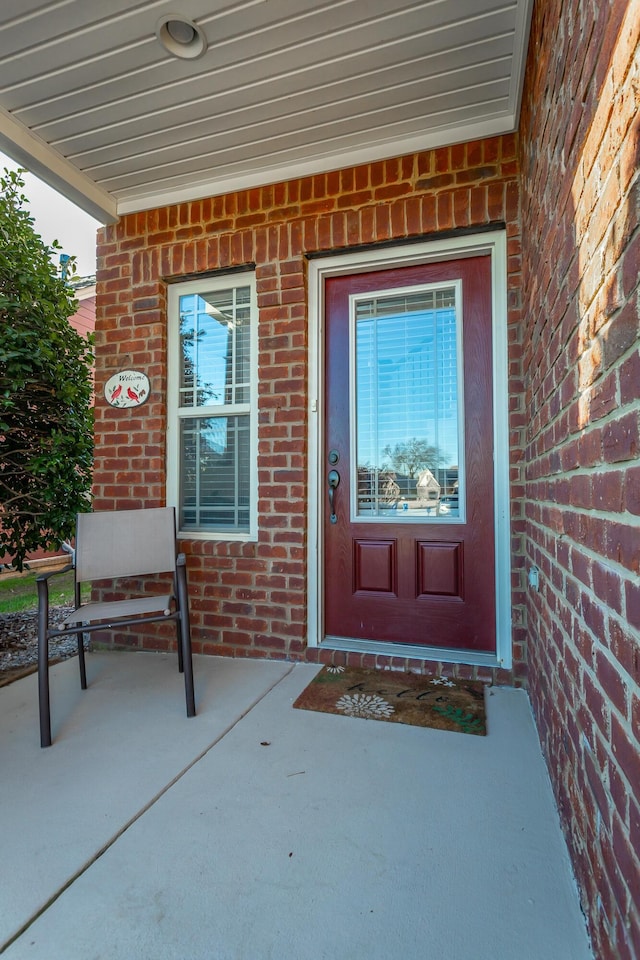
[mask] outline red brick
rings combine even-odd
[[[628,694],[626,682],[622,678],[619,669],[604,654],[598,653],[596,659],[596,666],[597,678],[602,687],[604,692],[608,699],[616,708],[622,716],[626,716],[628,704]]]
[[[616,315],[609,324],[606,330],[606,334],[603,340],[603,360],[605,367],[609,367],[619,359],[633,344],[637,342],[640,330],[640,322],[637,302],[629,301]]]
[[[593,561],[591,568],[593,589],[597,597],[618,614],[622,614],[623,604],[623,582],[618,572],[600,563]]]
[[[456,227],[461,227],[468,226],[470,222],[470,195],[469,191],[456,191],[454,198],[454,221]]]
[[[607,555],[620,564],[636,574],[640,573],[640,538],[637,526],[632,526],[621,523],[611,523],[607,524],[606,533]]]
[[[630,846],[627,832],[617,816],[613,817],[613,848],[619,867],[621,875],[627,885],[632,896],[635,896],[640,888],[640,864],[638,858]]]
[[[630,625],[640,630],[640,584],[627,581],[625,586],[626,615]]]
[[[591,389],[590,410],[590,417],[591,421],[595,421],[604,417],[618,407],[617,394],[617,375],[616,371],[612,371],[609,375],[596,383]]]
[[[423,198],[421,205],[421,210],[422,232],[427,234],[435,231],[437,227],[436,202],[435,197],[430,195]]]
[[[495,221],[504,219],[505,215],[505,205],[504,201],[505,193],[505,188],[503,184],[499,183],[490,183],[488,186],[488,211],[489,219]]]
[[[455,179],[452,173],[442,173],[437,175],[423,178],[417,182],[416,187],[418,190],[433,191],[441,189],[453,185]]]
[[[610,512],[620,512],[624,509],[625,487],[628,482],[628,478],[623,471],[618,470],[594,474],[592,478],[593,506],[598,510]]]
[[[616,717],[612,714],[611,721],[611,729],[613,754],[622,772],[633,789],[640,782],[640,745],[637,741],[633,742]]]
[[[606,462],[620,462],[636,458],[640,450],[640,444],[638,432],[638,413],[630,413],[603,427],[603,448]]]
[[[584,751],[584,762],[586,779],[592,792],[595,801],[605,824],[608,825],[610,821],[610,801],[608,792],[604,784],[604,778],[597,768],[592,755],[589,751]]]
[[[437,196],[437,226],[439,230],[444,230],[451,229],[454,223],[453,218],[453,197],[452,193],[444,193]]]
[[[640,467],[630,467],[625,473],[624,494],[624,508],[631,513],[635,515],[640,515]]]
[[[640,382],[640,351],[636,351],[628,358],[624,362],[620,367],[619,371],[620,393],[621,404],[625,404],[633,402],[638,399],[638,385]]]
[[[608,738],[607,713],[604,697],[599,687],[595,685],[589,674],[585,672],[583,679],[585,702],[590,714],[605,736]],[[589,634],[585,634],[582,646],[591,648],[593,643],[592,638]],[[591,658],[590,649],[583,652],[583,656],[588,664]]]
[[[640,272],[639,268],[640,262],[640,232],[633,239],[626,249],[624,256],[622,267],[622,292],[625,297],[630,297],[632,293],[638,286]]]
[[[487,192],[486,187],[473,187],[470,192],[470,219],[473,224],[483,224],[488,221],[487,198]]]

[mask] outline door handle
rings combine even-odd
[[[333,469],[328,473],[328,490],[330,510],[330,522],[334,525],[337,521],[337,517],[335,511],[335,491],[340,482],[340,476],[337,470]]]

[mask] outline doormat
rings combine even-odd
[[[486,735],[486,720],[483,682],[448,677],[335,666],[324,666],[293,704],[294,708],[339,714],[346,716],[380,720],[480,735]]]

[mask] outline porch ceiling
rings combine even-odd
[[[514,130],[517,124],[532,0],[247,0],[139,0],[23,0],[0,7],[0,148],[104,222],[133,211]],[[209,50],[198,60],[173,59],[155,38],[156,23],[167,14],[189,17],[204,30]]]

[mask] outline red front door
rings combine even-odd
[[[475,257],[327,279],[326,289],[326,391],[324,443],[324,632],[326,637],[488,652],[496,650],[492,378],[491,257]]]

